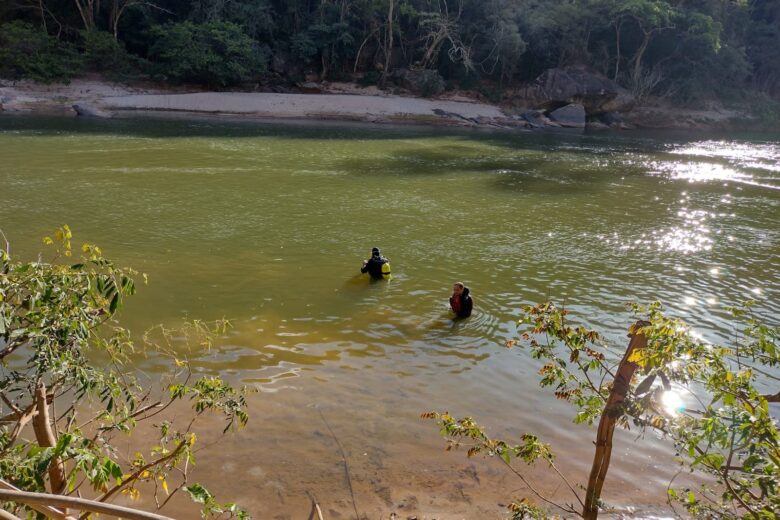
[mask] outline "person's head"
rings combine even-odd
[[[454,296],[458,296],[462,294],[465,288],[465,285],[461,282],[455,282],[453,285],[453,294]]]
[[[379,248],[377,247],[373,247],[371,252],[372,254],[372,256],[377,257],[381,255],[381,252]]]

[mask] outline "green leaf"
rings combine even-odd
[[[204,504],[210,501],[214,498],[203,486],[195,482],[193,485],[183,487],[187,491],[191,497],[193,501]]]
[[[119,303],[119,293],[114,293],[114,295],[112,299],[111,300],[109,310],[110,314],[114,314],[116,311],[118,307]]]
[[[106,458],[103,466],[106,473],[119,481],[123,475],[122,468],[117,464],[113,460]]]
[[[635,389],[635,393],[637,396],[641,396],[649,391],[652,385],[655,380],[656,376],[657,375],[653,374],[644,379]]]
[[[508,465],[508,463],[509,465],[511,460],[509,450],[505,449],[500,453],[500,456],[504,462]]]

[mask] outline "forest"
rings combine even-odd
[[[492,101],[500,101],[502,93],[532,80],[549,67],[584,66],[613,80],[636,95],[653,95],[691,106],[715,99],[725,102],[777,98],[780,94],[780,0],[245,0],[4,0],[0,5],[0,78],[54,82],[96,71],[113,79],[146,79],[165,84],[187,84],[220,89],[229,88],[254,89],[292,85],[302,81],[348,81],[384,87],[401,71],[414,70],[423,95],[437,94],[447,89],[475,90]]]

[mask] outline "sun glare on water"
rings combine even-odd
[[[661,396],[661,403],[665,412],[671,416],[674,416],[684,411],[685,407],[684,403],[679,393],[673,390],[665,390]]]
[[[675,147],[668,152],[676,157],[673,161],[654,161],[650,166],[657,173],[676,180],[686,180],[691,183],[704,182],[730,182],[780,190],[776,175],[780,170],[780,147],[771,143],[761,145],[727,141],[702,141]],[[680,160],[680,156],[690,157],[694,160],[686,162]],[[710,158],[712,162],[701,160]]]

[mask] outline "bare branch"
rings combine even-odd
[[[52,505],[60,507],[77,509],[87,511],[86,516],[90,513],[101,513],[111,516],[117,516],[129,520],[174,520],[169,517],[116,505],[110,504],[74,497],[53,494],[6,490],[0,490],[0,499],[17,503],[21,503],[31,506]],[[62,519],[66,519],[65,515],[61,517]]]
[[[776,403],[780,402],[780,392],[775,393],[777,394],[767,394],[760,396],[765,399],[769,402],[772,403]]]
[[[71,517],[66,515],[61,511],[45,503],[40,504],[30,503],[28,506],[35,511],[42,514],[48,518],[52,518],[56,520],[75,520]],[[0,480],[0,490],[15,491],[21,491],[11,484],[1,479]]]

